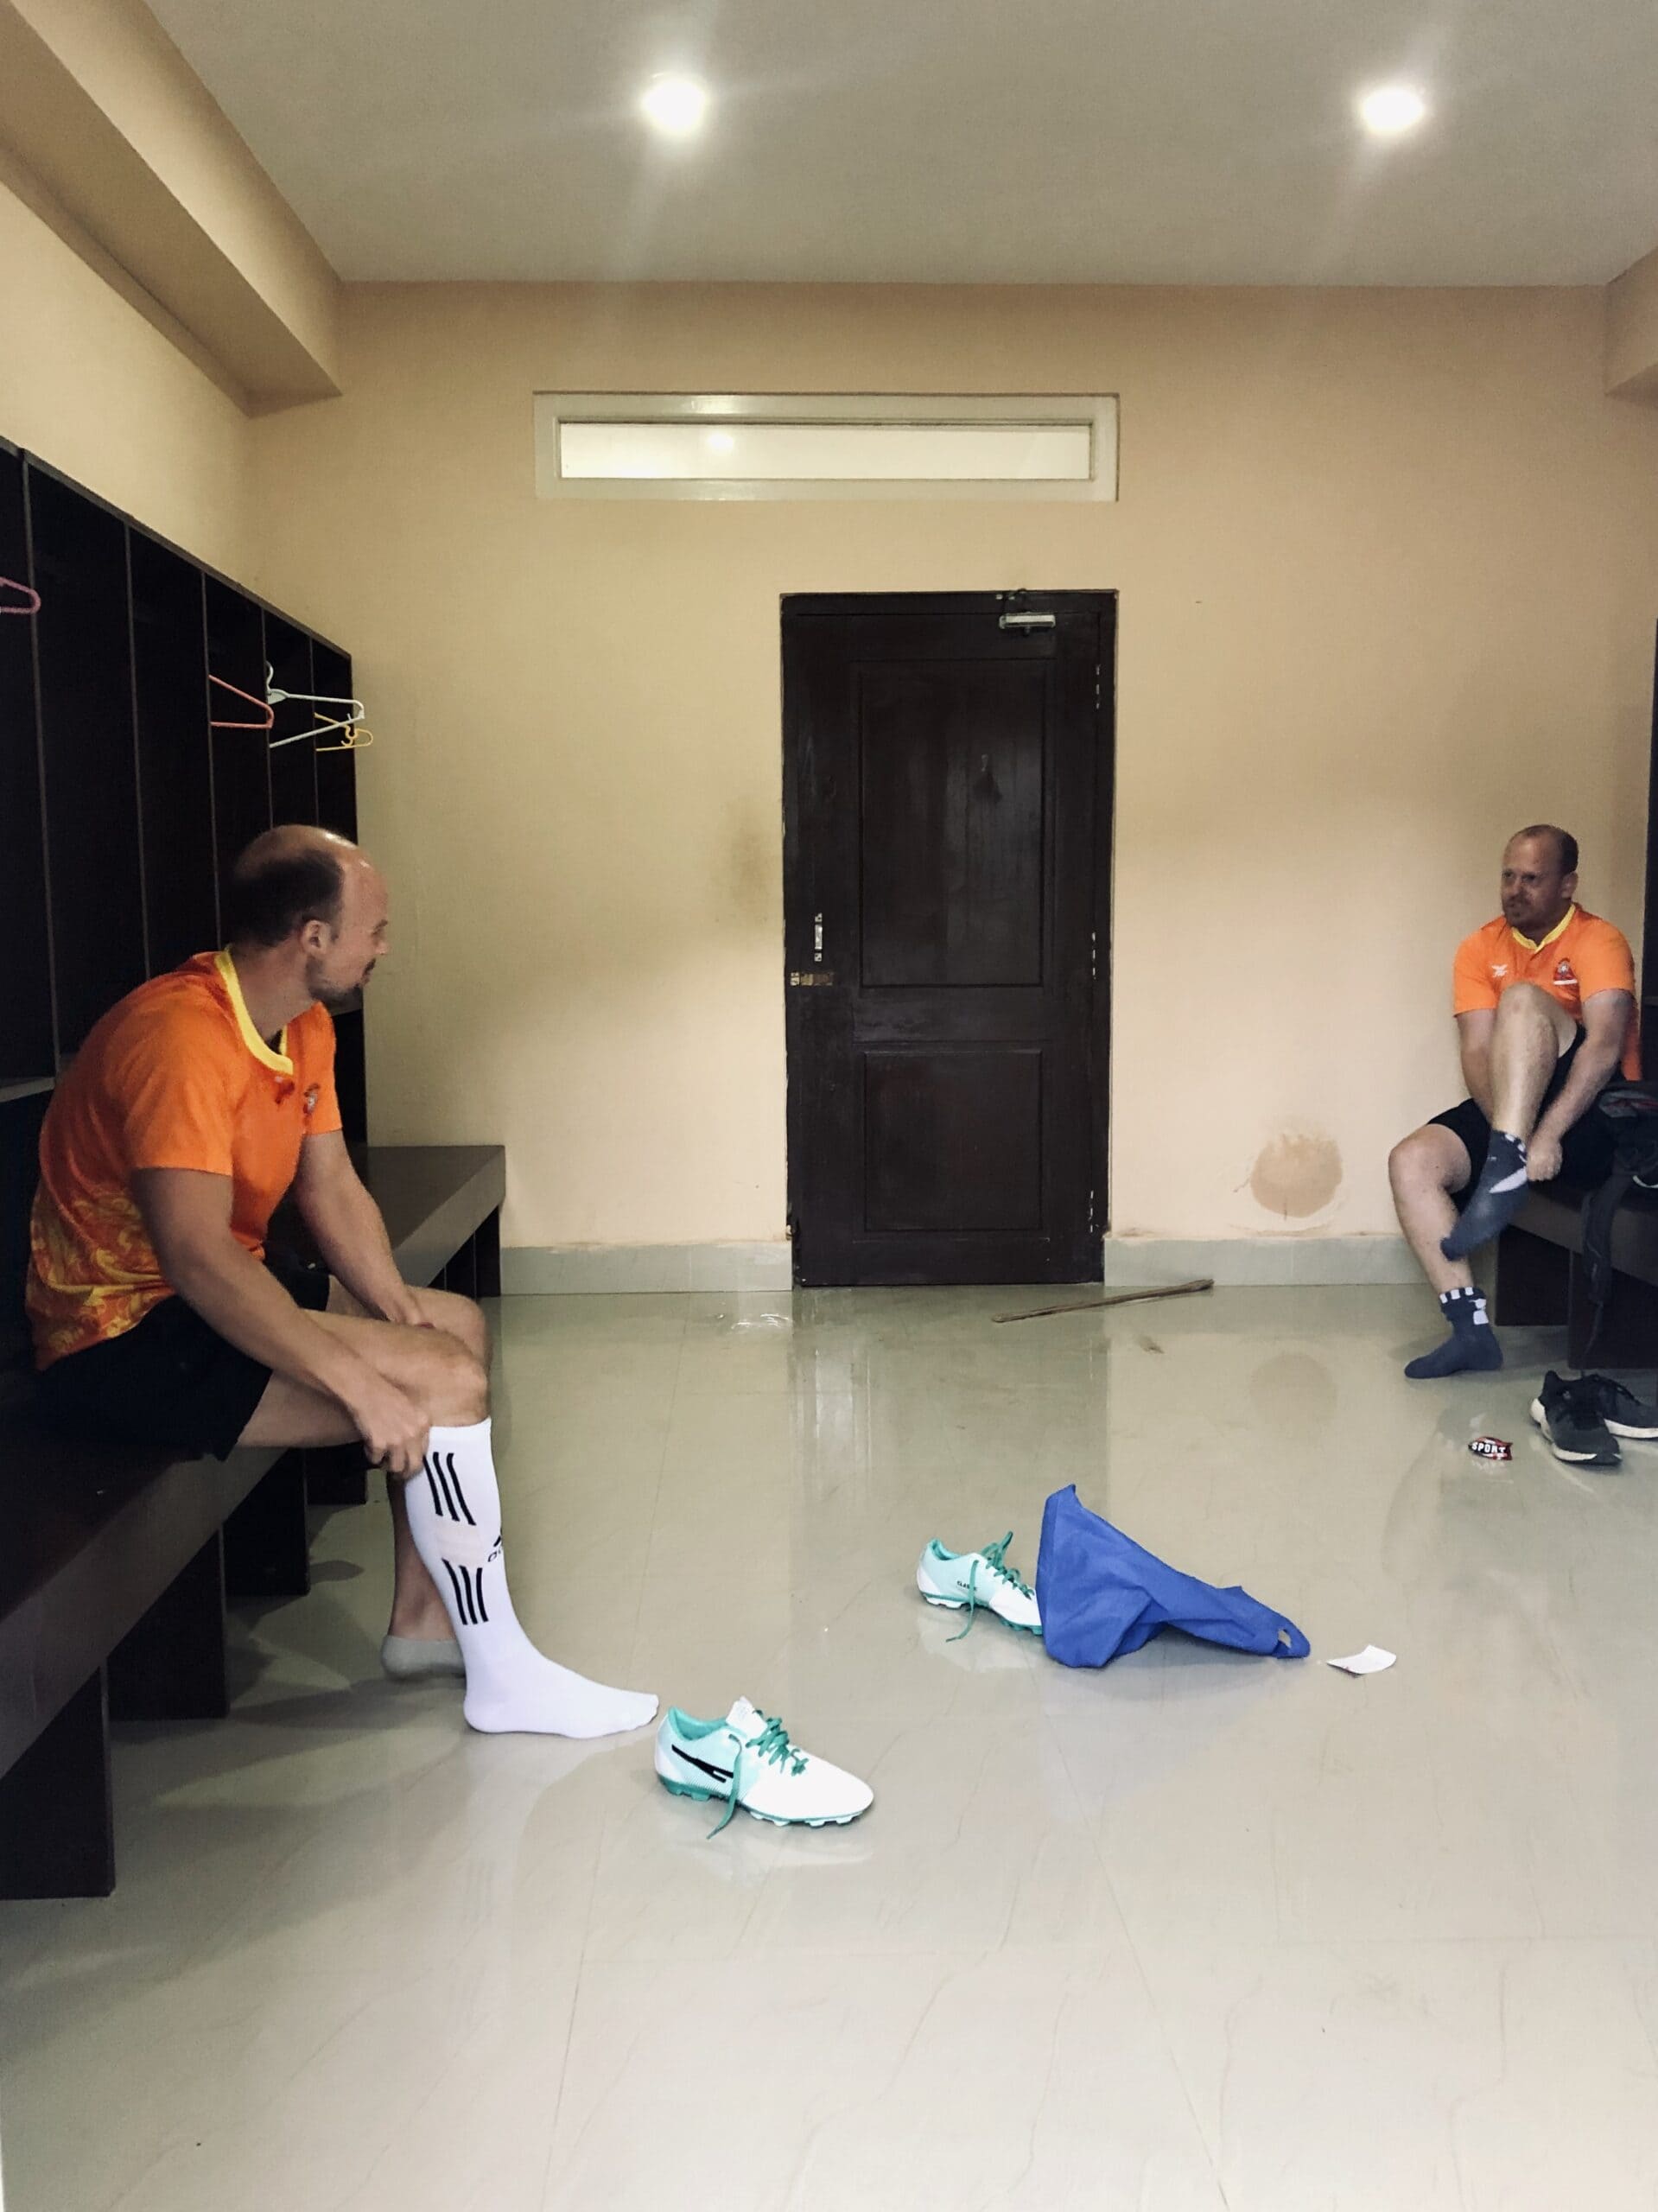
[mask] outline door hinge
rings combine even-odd
[[[1090,980],[1097,980],[1097,930],[1090,930]]]
[[[1096,1211],[1096,1192],[1090,1187],[1088,1201],[1088,1226],[1090,1232],[1097,1227]]]
[[[1095,670],[1094,698],[1094,704],[1096,713],[1100,710],[1102,704],[1102,672],[1101,664],[1097,664]]]

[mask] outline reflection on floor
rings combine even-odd
[[[875,1809],[849,1830],[785,1834],[740,1820],[710,1843],[708,1811],[657,1789],[646,1738],[600,1746],[467,1737],[454,1685],[392,1687],[376,1670],[388,1564],[384,1503],[326,1521],[310,1598],[238,1618],[236,1714],[214,1726],[123,1731],[117,1755],[121,1885],[107,1904],[0,1908],[0,2123],[12,2212],[1437,2212],[1443,2207],[1649,2209],[1658,2192],[1657,1454],[1629,1446],[1621,1476],[1575,1475],[1546,1454],[1525,1413],[1550,1338],[1512,1338],[1507,1374],[1428,1387],[1404,1383],[1400,1362],[1432,1333],[1424,1296],[1374,1289],[1247,1292],[996,1328],[1019,1294],[973,1291],[751,1298],[518,1299],[502,1308],[501,1433],[514,1584],[526,1623],[563,1660],[711,1714],[743,1693],[877,1789]],[[928,1535],[959,1548],[1018,1530],[1013,1559],[1032,1573],[1043,1497],[1066,1481],[1144,1542],[1208,1580],[1238,1580],[1307,1629],[1314,1660],[1280,1665],[1165,1640],[1097,1676],[1059,1669],[1030,1638],[925,1609],[910,1580]],[[1320,1663],[1373,1640],[1400,1654],[1391,1673],[1353,1681]],[[1515,1440],[1512,1465],[1467,1452],[1482,1431]]]

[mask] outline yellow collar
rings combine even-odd
[[[1555,942],[1566,931],[1579,912],[1574,903],[1556,926],[1541,939],[1534,943],[1517,930],[1511,927],[1511,934],[1517,944],[1528,952],[1535,952]]]
[[[295,1065],[282,1048],[287,1044],[287,1028],[281,1033],[276,1052],[261,1038],[248,1013],[239,980],[229,950],[220,950],[215,955],[214,967],[226,985],[231,1007],[242,1040],[253,1057],[263,1065],[275,1072],[292,1077]]]

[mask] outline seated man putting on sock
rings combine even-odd
[[[331,1013],[362,987],[386,944],[387,889],[365,855],[345,840],[308,827],[283,827],[260,837],[238,861],[226,892],[229,946],[143,984],[98,1022],[58,1086],[42,1129],[27,1296],[47,1413],[67,1431],[225,1457],[237,1446],[324,1446],[359,1440],[387,1473],[394,1534],[394,1593],[384,1659],[391,1673],[465,1673],[465,1717],[475,1729],[591,1738],[643,1727],[655,1716],[655,1698],[596,1685],[544,1658],[518,1624],[507,1589],[489,1415],[487,1332],[481,1311],[470,1300],[402,1282],[380,1213],[351,1164],[335,1096]],[[265,1250],[271,1214],[289,1187],[329,1272]]]
[[[1612,1160],[1610,1132],[1590,1108],[1615,1075],[1640,1076],[1633,963],[1628,943],[1616,928],[1575,905],[1579,852],[1576,839],[1553,825],[1534,825],[1515,835],[1502,855],[1502,914],[1464,941],[1455,956],[1453,1001],[1468,1098],[1405,1138],[1390,1154],[1390,1175],[1399,1222],[1449,1321],[1452,1335],[1404,1370],[1413,1379],[1500,1368],[1502,1356],[1467,1256],[1507,1226],[1522,1205],[1528,1183],[1546,1183],[1560,1174],[1585,1185],[1604,1180]]]

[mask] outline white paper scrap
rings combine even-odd
[[[1368,1643],[1364,1649],[1350,1656],[1330,1659],[1327,1663],[1352,1675],[1364,1675],[1384,1670],[1395,1663],[1396,1654]]]

